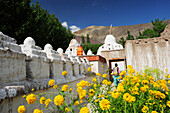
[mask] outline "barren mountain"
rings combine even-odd
[[[145,30],[143,29],[152,29],[153,27],[152,23],[147,23],[143,24],[132,25],[126,26],[118,26],[114,27],[114,26],[112,27],[111,34],[115,37],[117,42],[118,42],[121,37],[122,37],[126,38],[127,34],[127,31],[131,31],[130,32],[133,36],[137,36],[139,35],[139,31],[142,32]],[[110,26],[90,26],[88,27],[73,33],[77,36],[78,36],[84,35],[85,37],[88,33],[90,37],[90,38],[99,42],[103,43],[106,36],[107,34],[108,36],[109,32]],[[165,21],[166,23],[170,24],[170,19],[169,19]]]

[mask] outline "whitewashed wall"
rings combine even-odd
[[[59,85],[65,84],[68,82],[72,83],[74,87],[73,89],[75,93],[76,87],[75,87],[77,82],[81,80],[88,78],[88,74],[85,73],[85,69],[91,66],[85,59],[81,59],[81,61],[79,57],[75,58],[76,57],[68,57],[68,55],[64,53],[62,49],[60,47],[57,51],[53,50],[53,48],[50,44],[46,44],[44,48],[45,49],[43,49],[38,46],[36,46],[36,43],[33,38],[29,37],[26,38],[22,45],[20,45],[16,44],[16,40],[3,34],[4,33],[0,32],[0,112],[6,113],[7,112],[12,113],[16,113],[17,107],[23,103],[22,95],[30,93],[32,88],[34,88],[36,92],[42,92],[51,88],[48,85],[48,81],[53,78],[56,82],[58,86]],[[68,80],[67,78],[62,76],[62,71],[66,70],[68,74]],[[29,111],[33,111],[33,108],[30,108],[30,110],[26,113],[30,113]]]

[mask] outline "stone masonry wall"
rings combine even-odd
[[[76,83],[84,79],[89,78],[88,75],[90,74],[85,74],[85,69],[91,66],[89,62],[88,63],[85,59],[81,59],[78,57],[68,57],[68,55],[64,53],[62,49],[60,47],[57,51],[53,50],[52,46],[50,44],[46,44],[43,50],[41,47],[36,46],[34,39],[30,37],[27,37],[22,45],[20,45],[16,44],[16,40],[3,34],[4,33],[0,32],[0,112],[7,113],[16,113],[17,109],[18,106],[25,103],[25,101],[21,98],[25,94],[29,94],[31,91],[31,89],[35,89],[35,93],[46,91],[50,91],[51,87],[49,87],[48,82],[51,79],[55,79],[57,85],[61,86],[69,81],[72,86],[74,94],[76,94]],[[67,78],[62,76],[62,71],[66,70],[68,74],[68,80]],[[29,111],[33,111],[32,107],[27,113],[32,113]]]

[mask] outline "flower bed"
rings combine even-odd
[[[47,110],[54,112],[60,111],[65,112],[70,112],[74,113],[76,108],[80,109],[79,113],[111,113],[115,112],[120,113],[124,112],[125,113],[161,113],[170,113],[170,93],[168,88],[170,81],[167,80],[170,78],[170,74],[167,74],[167,69],[165,73],[166,80],[156,78],[158,79],[155,80],[154,76],[149,73],[135,72],[132,66],[128,65],[128,70],[122,71],[119,75],[119,80],[123,80],[116,88],[107,78],[107,74],[100,75],[102,74],[96,72],[96,76],[92,79],[92,83],[83,80],[77,83],[77,89],[78,97],[73,96],[71,87],[69,84],[69,82],[61,87],[57,87],[54,80],[52,78],[48,84],[58,91],[57,95],[56,93],[54,99],[52,96],[48,97],[43,95],[48,93],[48,92],[41,94],[36,95],[34,94],[27,95],[26,98],[28,104],[34,104],[37,100],[41,104],[45,104],[45,108],[41,110],[36,108],[33,113],[42,113]],[[18,107],[18,113],[25,113],[27,106],[22,105]],[[67,77],[67,72],[63,71],[62,75]],[[69,103],[65,100],[67,95],[69,98]],[[82,107],[79,103],[87,103]],[[100,81],[103,77],[104,79],[101,84]],[[89,67],[87,71],[92,71]],[[125,73],[128,72],[128,74]]]

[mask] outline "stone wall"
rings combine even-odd
[[[168,73],[169,72],[170,72],[170,37],[160,37],[158,38],[143,39],[135,40],[128,40],[126,43],[125,47],[125,51],[127,63],[127,65],[132,65],[134,68],[135,69],[139,71],[145,68],[143,67],[146,66],[146,65],[153,68],[158,68],[162,70],[169,69]]]
[[[53,48],[50,44],[46,44],[43,50],[42,48],[41,48],[37,46],[33,38],[29,37],[27,37],[22,45],[20,45],[16,44],[16,40],[3,34],[4,33],[0,32],[0,112],[7,113],[16,113],[17,107],[20,105],[25,103],[25,101],[21,98],[25,94],[29,94],[31,91],[31,89],[34,89],[36,94],[37,93],[45,91],[50,91],[52,88],[48,85],[48,81],[51,79],[55,79],[57,85],[62,86],[62,84],[67,84],[65,83],[70,82],[72,85],[73,91],[75,95],[76,93],[76,83],[84,79],[91,79],[91,77],[87,75],[85,69],[86,69],[91,66],[89,62],[85,59],[82,59],[78,57],[68,57],[68,55],[64,53],[62,49],[60,47],[57,51],[53,50]],[[62,71],[66,70],[68,74],[68,79],[65,78],[67,77],[62,76]],[[33,108],[31,108],[30,111],[33,111]],[[26,113],[30,113],[29,111]]]

